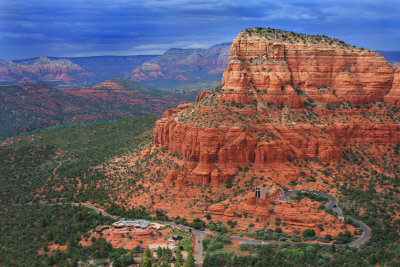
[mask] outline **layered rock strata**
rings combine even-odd
[[[384,98],[385,102],[389,104],[391,106],[398,108],[400,108],[400,68],[397,68],[394,74],[394,76],[391,90],[390,91]]]
[[[325,162],[341,159],[343,154],[342,144],[351,143],[393,143],[400,142],[400,128],[397,115],[393,115],[390,122],[383,121],[382,116],[385,112],[377,102],[384,98],[387,104],[395,105],[397,102],[390,103],[390,95],[396,94],[398,89],[398,70],[395,75],[390,64],[380,55],[371,51],[354,47],[337,40],[323,36],[313,36],[268,29],[250,29],[241,32],[232,44],[229,63],[222,80],[223,86],[208,94],[202,94],[194,104],[181,105],[177,109],[166,111],[155,126],[153,152],[162,147],[168,147],[168,152],[180,154],[186,161],[182,169],[168,175],[169,182],[185,180],[195,183],[218,185],[228,180],[236,175],[238,166],[251,166],[257,169],[265,169],[272,164],[285,162],[295,159],[315,159]]]
[[[74,64],[69,60],[65,59],[51,60],[48,58],[43,56],[32,62],[26,62],[17,64],[10,60],[6,60],[0,61],[0,82],[16,82],[21,83],[32,82],[37,79],[42,81],[63,82],[70,82],[76,79],[73,77],[78,74],[82,74],[85,72],[83,68],[76,64]]]
[[[322,36],[313,36],[270,29],[250,29],[241,32],[232,43],[229,64],[223,76],[222,83],[225,89],[232,90],[231,94],[226,94],[226,99],[244,104],[250,100],[245,97],[247,89],[252,88],[262,93],[262,100],[279,104],[291,105],[297,107],[302,107],[302,102],[298,92],[303,92],[311,98],[324,102],[338,103],[342,101],[348,101],[353,104],[364,104],[373,102],[383,97],[391,88],[393,77],[393,70],[390,64],[379,54],[375,52],[350,46],[338,40]]]

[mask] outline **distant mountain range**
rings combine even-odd
[[[110,78],[123,77],[134,68],[151,59],[156,56],[106,56],[84,57],[67,58],[43,57],[20,60],[0,60],[0,83],[4,84],[25,83],[42,82],[49,83],[59,88],[67,88],[76,87],[81,88],[87,86],[91,86]]]
[[[141,115],[160,114],[166,109],[194,100],[200,91],[168,91],[151,88],[120,78],[107,80],[92,87],[87,87],[81,90],[75,88],[68,90],[61,91],[47,84],[41,83],[13,85],[0,85],[0,92],[0,139],[21,133],[44,128],[50,126],[64,124],[92,122]]]
[[[61,58],[57,57],[42,57],[19,60],[0,60],[0,84],[27,83],[42,82],[49,83],[59,89],[67,89],[73,87],[81,88],[94,85],[107,79],[118,77],[123,77],[151,87],[167,89],[206,89],[213,88],[221,80],[223,72],[228,64],[230,47],[231,43],[222,43],[206,49],[171,49],[160,55],[114,56],[70,57]],[[379,51],[392,65],[396,62],[400,62],[400,51]]]
[[[162,87],[171,89],[176,88],[181,88],[187,85],[193,86],[197,84],[199,86],[204,85],[204,82],[219,82],[225,69],[228,64],[231,43],[226,43],[213,46],[207,49],[171,49],[167,51],[162,55],[155,57],[133,69],[126,77],[132,80],[139,81],[142,83],[156,87]]]
[[[166,109],[181,103],[194,100],[195,96],[202,90],[212,88],[220,82],[223,72],[228,64],[230,47],[231,43],[224,43],[205,49],[171,49],[160,55],[117,56],[73,57],[66,58],[42,57],[20,60],[0,60],[0,94],[0,122],[2,126],[0,130],[0,138],[53,125],[88,122],[125,117],[136,115],[159,114]],[[393,65],[400,60],[400,51],[378,51]],[[161,89],[174,89],[178,92],[165,91]],[[124,77],[127,79],[116,79],[111,77]]]
[[[62,89],[74,87],[81,88],[94,85],[109,78],[122,77],[135,81],[139,81],[143,84],[159,88],[175,89],[186,88],[211,88],[220,81],[222,74],[228,63],[230,43],[226,43],[213,46],[207,49],[171,49],[160,55],[118,56],[72,57],[61,58],[55,57],[43,57],[20,60],[0,60],[0,84],[45,82]]]

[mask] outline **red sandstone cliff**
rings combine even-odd
[[[351,143],[389,143],[400,142],[400,125],[396,116],[389,116],[383,107],[384,103],[376,101],[385,97],[385,101],[390,105],[391,96],[397,93],[399,72],[394,76],[392,67],[377,53],[353,47],[338,40],[322,36],[312,36],[268,29],[252,29],[241,32],[232,44],[229,64],[222,79],[223,87],[202,95],[195,104],[182,106],[164,113],[164,117],[155,123],[153,152],[162,147],[168,147],[168,152],[181,154],[186,161],[181,171],[175,171],[168,175],[168,182],[187,180],[196,183],[218,185],[234,176],[238,166],[252,166],[256,169],[262,170],[270,164],[285,162],[294,159],[317,159],[325,162],[341,159],[343,152],[342,144]]]
[[[226,97],[231,101],[235,101],[244,104],[248,99],[241,97],[249,87],[263,92],[262,100],[301,107],[301,101],[294,88],[302,91],[310,97],[320,101],[337,103],[341,101],[348,101],[354,104],[361,104],[370,103],[382,97],[390,90],[393,77],[393,71],[390,64],[378,53],[354,47],[334,39],[323,36],[312,36],[269,29],[256,30],[250,29],[241,32],[232,44],[229,63],[222,80],[225,89],[233,89],[231,95]]]
[[[394,77],[391,90],[390,91],[384,98],[385,102],[389,104],[391,106],[398,108],[400,108],[400,68],[397,68],[394,74]]]

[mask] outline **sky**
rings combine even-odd
[[[337,38],[356,46],[377,50],[400,51],[400,0],[308,0],[287,1],[281,0],[248,0],[244,1],[222,0],[106,0],[0,0],[0,58],[21,59],[45,55],[63,57],[107,55],[132,55],[161,54],[170,48],[207,48],[213,45],[232,41],[241,30],[252,27],[268,27],[308,34],[321,34]]]

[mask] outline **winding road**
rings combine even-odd
[[[350,216],[343,215],[342,210],[338,206],[338,202],[337,198],[329,194],[321,192],[308,190],[290,190],[285,192],[281,197],[278,197],[278,200],[283,201],[291,201],[289,195],[295,193],[299,192],[306,193],[311,193],[320,196],[329,200],[330,202],[324,205],[326,210],[331,210],[339,216],[337,217],[342,217],[346,219],[350,219],[353,222],[359,225],[363,232],[360,238],[356,240],[346,244],[336,244],[336,246],[347,246],[352,247],[360,245],[366,242],[370,238],[371,234],[371,230],[365,223]],[[324,243],[320,245],[325,245]]]
[[[329,200],[330,202],[324,205],[326,210],[331,210],[339,216],[350,220],[359,225],[359,226],[363,231],[361,237],[356,240],[346,244],[335,244],[335,246],[347,246],[351,247],[358,246],[366,242],[370,238],[371,234],[371,229],[363,222],[348,216],[343,215],[342,210],[337,207],[338,201],[335,197],[326,193],[316,191],[304,190],[291,190],[284,192],[282,196],[278,197],[278,201],[292,201],[289,195],[299,192],[306,193],[311,193],[320,196]],[[184,231],[189,231],[196,235],[196,249],[194,257],[196,266],[202,266],[202,257],[203,251],[202,240],[209,235],[214,236],[216,235],[203,231],[197,230],[193,228],[186,226],[176,224],[172,222],[164,221],[160,221],[160,222],[171,226]],[[230,237],[231,240],[245,243],[250,244],[280,244],[284,242],[278,241],[264,241],[258,240],[239,237]],[[95,211],[113,219],[118,219],[118,216],[111,215],[96,207],[90,204],[82,203],[71,203],[72,205],[77,206],[84,206]],[[306,244],[313,245],[331,246],[332,244],[311,242]],[[289,242],[295,244],[299,244],[302,242]]]
[[[99,213],[104,216],[109,217],[113,219],[119,219],[119,217],[114,215],[111,215],[106,212],[105,211],[90,204],[82,203],[71,203],[72,205],[77,206],[83,206],[93,210],[98,213]]]

